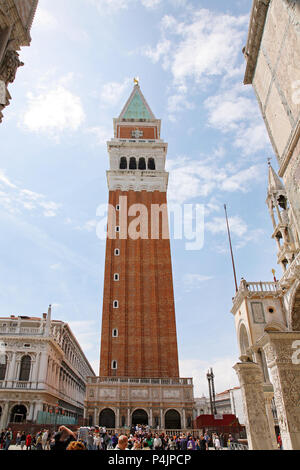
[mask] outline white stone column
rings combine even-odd
[[[153,425],[153,418],[152,405],[150,406],[149,417],[149,426],[152,427]]]
[[[264,392],[263,389],[263,375],[260,367],[257,363],[249,362],[242,363],[237,363],[234,367],[239,379],[242,392],[245,413],[246,427],[248,442],[248,446],[250,450],[272,450],[273,448],[268,419],[266,413]]]
[[[183,407],[182,414],[182,428],[185,429],[186,429],[186,415],[185,410]]]
[[[260,343],[264,349],[268,367],[270,368],[274,390],[274,399],[277,411],[280,432],[284,450],[300,450],[300,412],[299,401],[300,379],[300,367],[299,352],[300,332],[268,332],[261,338]]]
[[[130,414],[131,416],[130,409],[129,407],[127,410],[127,424],[129,428],[131,425]]]
[[[10,360],[8,373],[7,380],[9,383],[8,382],[8,387],[12,387],[13,385],[13,381],[16,380],[17,380],[16,373],[16,352],[13,352],[11,362]]]
[[[160,429],[164,429],[164,417],[163,410],[164,409],[160,408]]]
[[[29,412],[27,416],[27,420],[29,421],[33,421],[34,412],[35,404],[37,402],[33,401],[35,402],[31,402],[30,405]]]
[[[39,387],[37,388],[45,388],[46,384],[46,380],[48,364],[48,356],[47,351],[42,351],[41,354],[40,358],[39,377]]]
[[[116,420],[115,427],[118,428],[120,427],[120,411],[119,406],[116,410]]]
[[[2,413],[0,423],[0,430],[2,430],[6,428],[9,421],[9,415],[8,417],[9,409],[9,402],[7,401],[1,403],[2,409]]]
[[[272,440],[273,450],[278,449],[276,432],[275,431],[275,424],[273,415],[272,410],[272,400],[274,395],[272,391],[272,393],[268,392],[265,391],[265,400],[266,414],[268,419],[270,431],[270,433]]]
[[[39,400],[36,404],[33,417],[33,421],[36,422],[38,414],[39,411],[43,411],[43,404],[42,400]]]
[[[31,381],[36,384],[37,384],[38,380],[38,367],[39,365],[38,360],[38,356],[36,353],[35,360],[33,363],[32,378],[32,380]]]

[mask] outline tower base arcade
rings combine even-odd
[[[85,417],[90,425],[97,425],[109,427],[108,423],[114,423],[114,428],[129,428],[133,425],[140,424],[148,424],[151,429],[171,429],[176,422],[176,429],[191,429],[193,420],[194,395],[193,390],[193,382],[191,378],[130,378],[108,377],[92,377],[88,379],[85,406]],[[106,417],[111,419],[105,422]]]

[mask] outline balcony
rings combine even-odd
[[[131,384],[136,384],[143,385],[147,384],[156,385],[193,385],[193,378],[134,378],[112,377],[87,377],[87,384],[125,384],[123,383]]]
[[[233,307],[231,311],[234,315],[241,303],[246,297],[249,298],[259,296],[260,298],[272,296],[279,297],[283,295],[283,290],[281,285],[281,281],[279,282],[261,282],[263,281],[255,282],[248,282],[242,278],[238,291],[233,299]]]

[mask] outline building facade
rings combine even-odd
[[[161,121],[155,118],[136,81],[133,91],[119,117],[114,120],[114,137],[108,144],[110,168],[107,174],[109,194],[108,229],[106,252],[100,362],[100,377],[89,379],[86,402],[87,416],[91,422],[109,427],[130,426],[134,424],[148,424],[154,427],[185,428],[191,426],[193,414],[193,380],[180,378],[179,373],[175,313],[166,193],[167,195],[168,174],[165,170],[167,145],[160,137]]]
[[[284,273],[279,281],[269,282],[248,282],[242,279],[239,289],[234,298],[232,312],[234,316],[241,362],[235,366],[241,385],[245,407],[246,425],[251,446],[255,448],[276,448],[276,436],[274,431],[278,426],[285,449],[300,449],[300,413],[299,404],[300,382],[300,362],[297,358],[297,346],[300,342],[300,314],[298,296],[299,277],[298,264],[300,246],[299,235],[292,208],[289,202],[285,187],[270,164],[267,202],[274,230],[272,235],[277,247],[277,259]]]
[[[47,314],[43,314],[42,318],[19,316],[0,318],[0,429],[4,429],[10,423],[63,424],[76,424],[84,414],[84,401],[86,390],[86,378],[94,375],[93,371],[69,327],[65,322],[51,320],[51,307]]]
[[[8,85],[14,81],[18,68],[24,64],[20,61],[18,52],[22,46],[29,46],[31,41],[30,31],[39,0],[1,0],[0,3],[0,123],[3,117],[2,111],[10,102],[11,96],[8,90]]]
[[[284,449],[300,449],[300,409],[299,404],[300,382],[300,365],[298,344],[300,344],[300,200],[299,184],[300,166],[300,87],[299,74],[300,52],[300,4],[298,0],[254,0],[251,15],[247,43],[243,51],[247,63],[244,84],[252,84],[279,164],[279,176],[283,178],[283,183],[270,165],[267,203],[273,226],[272,238],[276,241],[278,263],[282,268],[283,274],[280,280],[272,282],[248,282],[242,279],[239,289],[234,298],[232,312],[235,318],[235,324],[241,356],[240,361],[235,367],[241,386],[245,411],[245,419],[249,444],[251,449],[269,449],[276,448],[276,437],[274,433],[274,425],[278,424]]]
[[[300,56],[300,33],[299,29],[300,13],[300,5],[298,0],[254,0],[252,9],[247,42],[244,53],[247,62],[244,83],[253,86],[279,166],[279,176],[283,178],[288,197],[293,210],[298,231],[300,231],[300,192],[299,188],[300,172],[300,80],[299,72]]]

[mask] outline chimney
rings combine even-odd
[[[45,336],[49,336],[50,334],[51,318],[51,304],[50,304],[48,309],[48,313],[46,321],[45,330]]]

